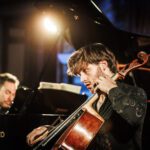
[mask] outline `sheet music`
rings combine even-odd
[[[78,94],[80,94],[81,88],[81,86],[75,85],[64,83],[59,83],[45,82],[40,82],[39,88],[37,89],[50,89],[61,90],[70,92]]]

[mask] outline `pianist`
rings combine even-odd
[[[18,89],[19,82],[18,78],[15,76],[9,73],[1,73],[0,76],[0,114],[8,114],[9,112],[9,110],[12,105],[13,104],[16,93],[17,87]]]

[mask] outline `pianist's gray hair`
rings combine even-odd
[[[16,89],[19,85],[19,80],[18,79],[15,75],[8,73],[1,73],[0,76],[0,89],[6,81],[10,82],[15,83],[16,87]]]

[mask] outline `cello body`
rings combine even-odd
[[[56,150],[60,149],[67,150],[82,150],[87,149],[88,145],[90,144],[92,140],[96,135],[103,124],[104,123],[104,119],[100,117],[98,118],[92,114],[87,111],[85,111],[76,122],[69,127],[61,137],[55,144],[52,150]]]

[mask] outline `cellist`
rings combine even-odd
[[[100,116],[104,118],[105,121],[96,137],[89,146],[88,149],[93,150],[138,150],[142,149],[142,133],[144,121],[145,116],[147,107],[146,100],[147,99],[146,94],[143,89],[121,82],[112,80],[117,72],[117,62],[115,57],[113,53],[109,49],[109,48],[104,45],[100,43],[95,43],[81,48],[73,53],[69,59],[68,64],[68,69],[67,73],[72,76],[75,75],[79,76],[81,80],[92,93],[99,92],[99,97],[93,106]],[[41,130],[35,129],[30,133],[28,134],[27,139],[28,144],[31,145],[35,143],[36,139],[33,138],[48,128],[43,126],[39,128]]]

